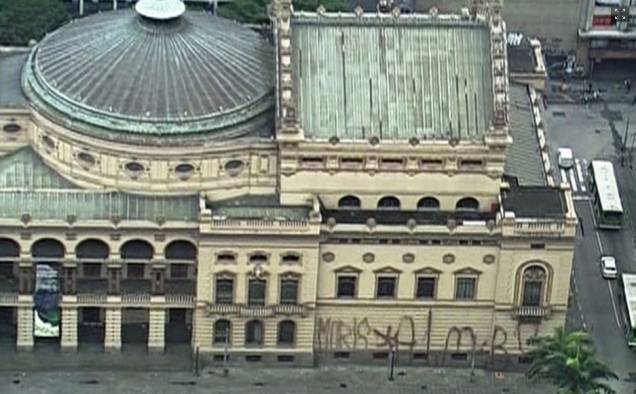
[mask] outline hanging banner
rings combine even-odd
[[[57,269],[47,264],[38,264],[36,268],[36,279],[34,299],[35,308],[34,309],[34,337],[59,337],[60,329],[59,289],[59,278]]]

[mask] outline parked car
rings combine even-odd
[[[574,164],[573,151],[569,148],[559,148],[557,154],[557,159],[559,167],[566,169],[567,169],[571,168]]]
[[[602,277],[606,279],[616,279],[618,275],[618,272],[615,258],[612,256],[601,256],[600,262]]]

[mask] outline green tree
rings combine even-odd
[[[0,45],[19,46],[27,45],[31,39],[40,40],[46,33],[55,29],[70,19],[65,4],[60,0],[4,0],[0,2]]]
[[[218,10],[218,15],[225,18],[235,20],[242,23],[255,24],[265,24],[269,23],[269,18],[267,14],[267,5],[272,1],[268,0],[233,0],[233,1],[219,5]],[[309,11],[314,12],[322,4],[328,12],[346,11],[347,7],[346,0],[293,0],[294,11]]]
[[[567,333],[562,326],[555,329],[554,335],[534,338],[529,342],[535,346],[528,354],[534,359],[527,375],[531,379],[543,379],[548,380],[558,387],[560,392],[570,394],[615,393],[607,384],[608,379],[618,379],[617,375],[609,369],[607,365],[597,359],[588,334],[581,332]]]

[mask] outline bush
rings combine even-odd
[[[15,46],[23,46],[27,45],[31,39],[38,41],[48,32],[53,30],[69,20],[69,16],[65,4],[60,0],[2,0],[0,3],[0,45]]]

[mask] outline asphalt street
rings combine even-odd
[[[619,300],[619,286],[616,280],[606,280],[601,277],[599,257],[603,254],[615,255],[620,272],[636,272],[636,260],[634,252],[634,223],[636,219],[636,170],[629,168],[629,158],[625,162],[625,166],[621,168],[621,147],[628,118],[632,118],[632,125],[627,137],[628,148],[636,135],[636,108],[625,104],[598,103],[587,106],[579,105],[549,105],[545,115],[548,132],[548,143],[553,167],[557,167],[556,150],[560,147],[567,146],[573,149],[576,164],[571,170],[556,170],[556,179],[566,179],[571,185],[575,202],[575,208],[582,224],[577,237],[574,259],[573,283],[576,296],[574,305],[582,315],[583,326],[591,335],[599,355],[620,376],[620,381],[611,384],[619,393],[636,393],[636,351],[627,347],[624,332],[624,306]],[[620,231],[596,230],[589,194],[584,181],[587,174],[587,165],[596,158],[614,162],[626,217],[626,224]]]

